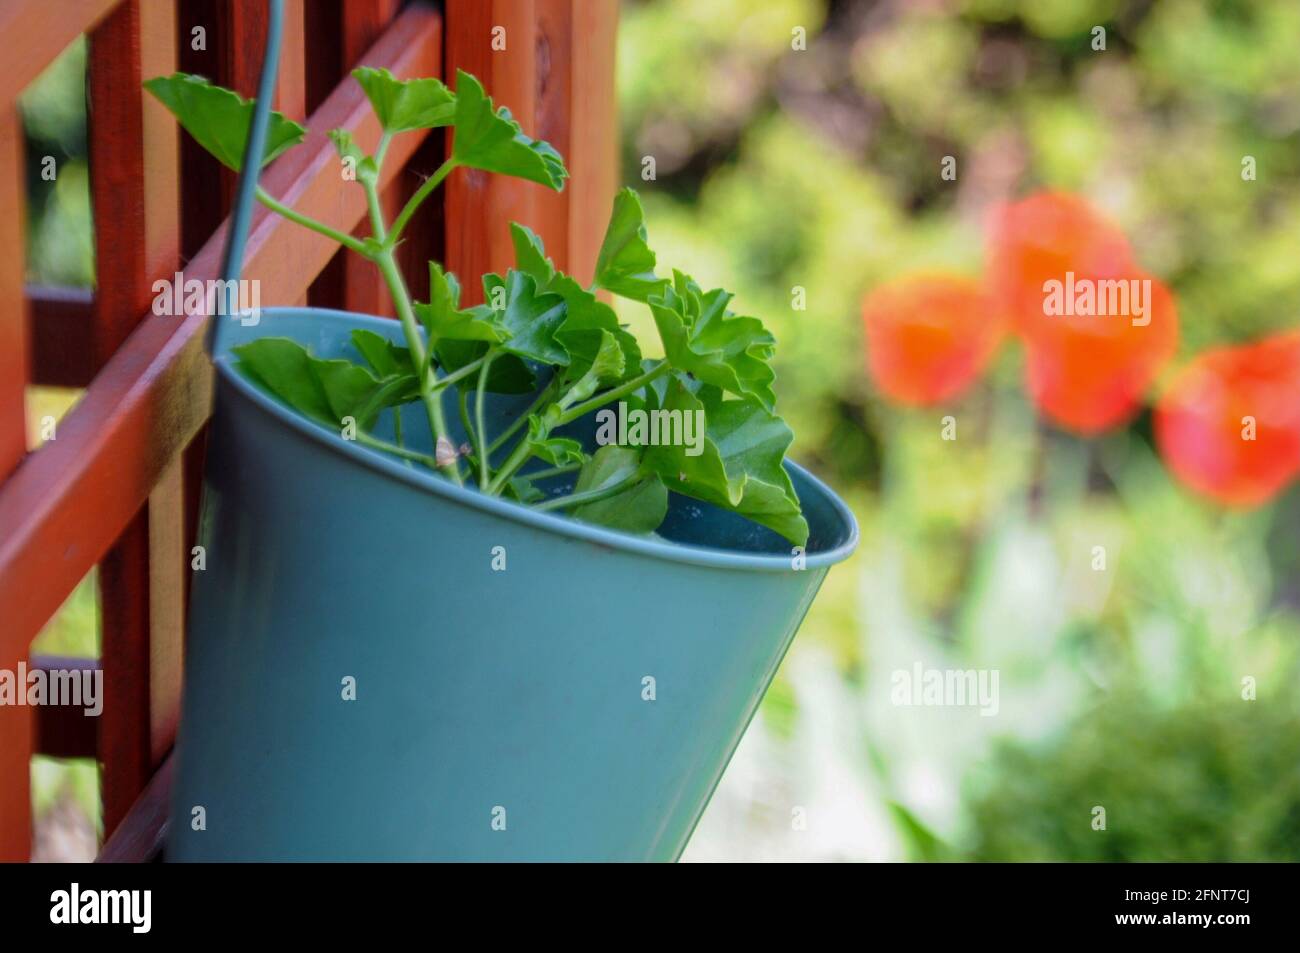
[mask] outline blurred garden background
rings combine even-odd
[[[1142,266],[1176,294],[1181,328],[1177,352],[1150,389],[1152,400],[1192,355],[1300,325],[1300,8],[1286,0],[1120,2],[1057,0],[767,0],[633,0],[624,4],[618,55],[624,179],[644,192],[651,243],[664,261],[685,262],[702,282],[734,289],[741,312],[760,315],[778,337],[778,409],[797,433],[793,456],[830,481],[854,507],[864,535],[856,558],[832,572],[688,849],[686,859],[1264,860],[1300,857],[1300,723],[1295,696],[1300,625],[1300,492],[1294,483],[1255,509],[1230,509],[1190,492],[1165,468],[1153,439],[1150,410],[1088,439],[1041,420],[1022,383],[1024,348],[1004,343],[989,371],[957,399],[912,409],[882,398],[868,373],[860,307],[865,294],[902,274],[938,270],[978,277],[986,266],[986,221],[996,205],[1046,189],[1076,193],[1120,224]],[[906,707],[891,703],[891,674],[921,662],[926,669],[987,669],[999,672],[999,713],[983,717],[977,707]],[[942,440],[942,417],[955,417],[957,440]],[[1094,807],[1106,808],[1106,831],[1094,830]],[[1257,178],[1243,179],[1244,156],[1255,158]],[[1246,677],[1256,679],[1256,700],[1242,700]],[[792,307],[796,287],[806,291],[806,311]],[[955,158],[955,179],[941,176],[945,157]]]
[[[858,514],[863,542],[852,562],[834,569],[686,851],[686,860],[1300,860],[1300,492],[1294,480],[1254,508],[1226,507],[1185,487],[1162,460],[1149,406],[1194,355],[1300,326],[1300,5],[1287,0],[892,0],[624,0],[618,57],[623,179],[643,192],[652,247],[705,284],[735,290],[738,310],[761,317],[778,337],[778,409],[797,433],[793,456],[833,484]],[[1126,420],[1086,438],[1043,417],[1023,385],[1025,347],[1010,338],[962,394],[917,408],[884,398],[868,370],[862,299],[899,275],[937,271],[979,279],[988,267],[988,218],[999,205],[1046,189],[1076,194],[1119,224],[1143,267],[1177,296],[1178,347]],[[28,156],[57,156],[57,182],[30,175],[31,281],[67,285],[94,281],[84,157],[84,50],[78,43],[27,93]],[[37,759],[38,857],[93,855],[98,812],[94,766]],[[998,709],[894,705],[892,673],[923,668],[997,671]],[[34,647],[45,654],[97,654],[94,578],[82,586]],[[32,421],[67,411],[76,393],[33,390]]]

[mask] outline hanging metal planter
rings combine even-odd
[[[232,349],[263,336],[289,337],[322,358],[354,357],[352,331],[364,328],[400,344],[402,328],[392,321],[334,310],[264,309],[255,327],[224,320],[212,346],[217,382],[200,529],[207,567],[194,576],[174,798],[167,853],[173,860],[672,860],[678,858],[831,565],[848,557],[858,540],[854,516],[828,488],[798,466],[786,465],[811,530],[807,546],[795,551],[779,535],[730,512],[675,495],[657,536],[616,532],[486,495],[346,439],[294,413],[234,370]],[[225,274],[236,277],[252,188],[242,180]],[[490,397],[488,419],[509,421],[530,397]],[[267,75],[274,76],[274,19],[259,104],[268,100]],[[391,434],[391,410],[377,426]]]

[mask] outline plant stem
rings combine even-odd
[[[494,349],[489,349],[483,359],[479,375],[475,396],[475,415],[477,439],[476,447],[480,460],[480,487],[489,485],[491,476],[489,458],[487,450],[487,435],[484,410],[485,395],[489,372],[495,353]]]
[[[447,158],[429,179],[424,182],[408,201],[392,224],[386,243],[390,249],[397,244],[406,225],[427,196],[437,187],[456,166],[454,158]]]
[[[469,365],[441,381],[432,366],[432,347],[426,350],[414,312],[410,295],[395,259],[393,252],[402,231],[421,203],[455,167],[455,162],[449,158],[420,188],[402,210],[390,231],[386,233],[376,183],[363,180],[375,247],[298,212],[280,202],[259,186],[256,195],[261,202],[286,219],[324,236],[370,260],[378,267],[392,296],[414,364],[421,369],[419,385],[434,442],[435,456],[415,455],[401,447],[366,436],[363,442],[424,462],[448,475],[456,485],[463,486],[463,479],[456,459],[441,467],[437,465],[438,449],[450,444],[440,391],[455,380],[473,373],[478,364]],[[386,133],[381,139],[375,157],[376,168],[381,165],[391,137]]]
[[[468,392],[461,390],[458,395],[458,413],[464,430],[472,447],[477,451],[478,445],[478,438],[468,412]],[[474,469],[471,464],[471,474]]]
[[[360,443],[371,448],[384,451],[407,460],[423,463],[432,470],[437,470],[436,462],[433,457],[407,448],[378,439],[362,431],[358,431],[356,439]]]
[[[377,188],[374,182],[368,181],[362,182],[365,193],[374,239],[382,244],[385,240],[386,234],[380,202]]]
[[[532,449],[529,441],[525,439],[518,443],[506,461],[498,471],[496,476],[489,486],[488,491],[489,495],[497,495],[513,475],[532,455]]]
[[[386,236],[386,230],[378,192],[377,179],[383,163],[383,159],[391,139],[391,134],[386,132],[382,136],[373,158],[375,175],[373,179],[368,176],[364,178],[358,177],[365,193],[368,211],[372,227],[372,236],[378,243],[384,243]]]
[[[582,464],[578,463],[574,463],[561,466],[557,466],[532,472],[528,475],[528,479],[534,481],[570,473],[581,469]]]
[[[383,162],[393,134],[388,131],[382,134],[374,155],[374,162],[377,170],[382,168]]]
[[[615,388],[597,395],[584,402],[571,407],[560,415],[555,426],[560,426],[578,419],[606,404],[635,392],[671,370],[666,358],[650,370]]]
[[[479,358],[460,368],[456,371],[439,378],[434,382],[433,386],[435,390],[440,390],[469,376],[478,371],[485,358]]]
[[[386,247],[375,255],[373,259],[379,268],[392,295],[414,364],[421,367],[425,366],[426,351],[414,314],[409,294],[397,265],[391,248]],[[433,385],[436,374],[430,369],[428,373],[422,374],[419,382],[422,400],[425,406],[434,440],[435,460],[439,445],[450,444],[440,395],[435,392]],[[441,468],[459,486],[464,486],[459,467],[454,460]]]
[[[539,510],[568,509],[576,506],[600,501],[618,495],[644,479],[643,473],[635,472],[622,480],[604,487],[554,498],[536,504],[535,508]]]
[[[329,238],[339,244],[365,257],[370,257],[363,242],[354,237],[343,233],[323,223],[304,215],[281,203],[259,186],[256,193],[258,200],[284,218]]]
[[[619,386],[571,408],[563,413],[550,429],[569,423],[610,402],[632,393],[668,372],[671,368],[665,359],[648,371]],[[498,472],[490,487],[490,494],[496,494],[532,454],[530,442],[526,439],[519,442]],[[551,389],[548,385],[533,406],[516,421],[516,427],[538,407]]]
[[[488,454],[494,453],[520,429],[525,426],[529,417],[552,396],[554,386],[558,379],[558,371],[556,376],[538,395],[531,405],[515,418],[513,423],[494,440],[488,447]]]

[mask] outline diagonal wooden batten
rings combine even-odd
[[[96,859],[96,863],[133,863],[156,862],[162,859],[165,842],[174,772],[174,759],[169,756],[138,797],[122,823],[111,833]]]
[[[0,602],[6,613],[0,624],[0,655],[23,653],[42,626],[134,517],[177,453],[184,449],[210,412],[211,368],[202,347],[206,318],[161,316],[148,314],[91,384],[81,402],[59,425],[58,439],[29,455],[0,490]],[[310,118],[308,140],[279,159],[263,177],[264,188],[282,201],[342,231],[350,231],[365,214],[364,197],[354,183],[342,181],[336,152],[324,133],[334,127],[348,128],[363,148],[373,149],[380,132],[358,85],[345,80]],[[248,243],[244,277],[262,281],[262,301],[296,301],[334,252],[332,242],[261,209],[254,221]],[[403,11],[365,58],[400,77],[440,75],[441,19],[433,9],[416,4]],[[217,279],[224,226],[185,268],[186,279]],[[385,181],[393,178],[421,142],[420,132],[395,137],[385,167]]]

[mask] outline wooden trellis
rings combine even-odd
[[[204,320],[152,314],[152,283],[183,268],[186,279],[215,279],[233,179],[180,133],[172,117],[141,90],[142,79],[183,69],[252,95],[262,54],[265,0],[5,0],[0,10],[0,271],[0,668],[98,666],[104,670],[105,712],[93,720],[77,709],[0,706],[0,860],[24,860],[31,854],[30,759],[33,753],[99,758],[105,829],[117,860],[146,854],[157,830],[179,706],[187,581],[212,380],[203,345]],[[405,268],[418,296],[424,258],[439,258],[473,291],[482,272],[507,268],[512,259],[506,220],[524,221],[541,234],[558,266],[588,281],[615,186],[614,40],[618,0],[449,0],[441,5],[380,0],[286,0],[286,33],[276,108],[307,123],[309,138],[269,167],[261,181],[275,197],[341,230],[355,229],[366,215],[361,194],[342,181],[326,130],[344,126],[369,150],[380,132],[349,69],[360,64],[386,67],[398,76],[443,76],[450,84],[458,67],[478,75],[494,98],[565,155],[572,179],[562,195],[519,180],[459,169],[407,231]],[[81,33],[88,35],[88,134],[97,282],[94,291],[26,286],[24,257],[24,148],[18,96]],[[327,240],[259,209],[250,235],[244,277],[260,279],[263,304],[309,304],[390,314],[381,279],[367,263],[342,258]],[[88,572],[99,565],[103,653],[99,660],[27,658],[32,640]],[[398,207],[445,156],[443,136],[412,133],[395,138],[384,169],[385,200]],[[85,396],[58,426],[57,439],[28,454],[24,397],[27,384],[85,387]]]

